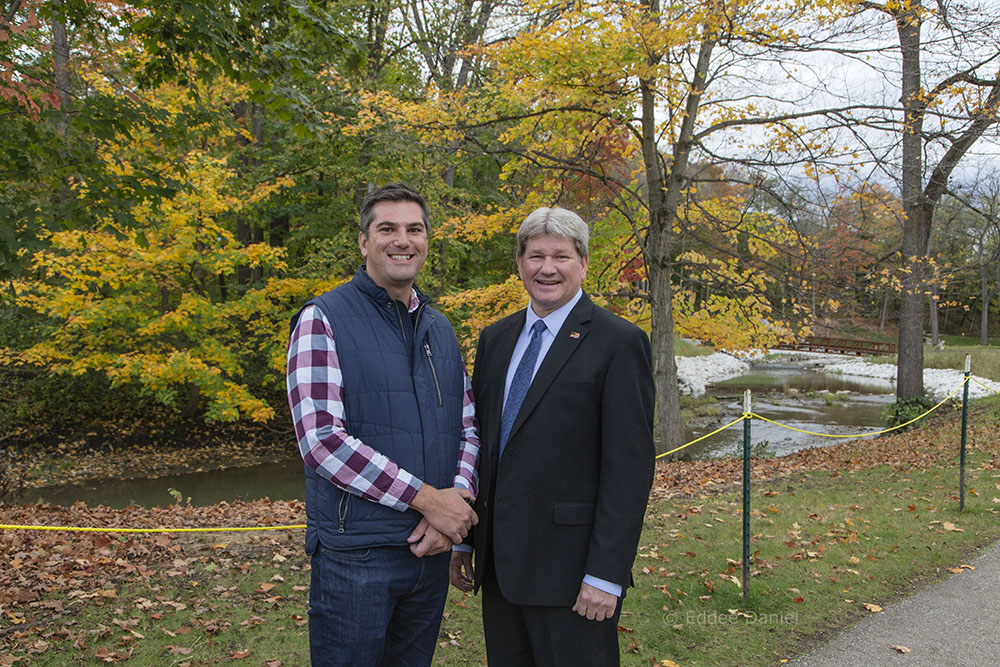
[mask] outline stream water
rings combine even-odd
[[[883,427],[882,411],[894,401],[894,386],[884,380],[827,373],[790,362],[771,362],[756,365],[746,374],[708,386],[707,394],[716,399],[720,414],[686,430],[687,441],[700,437],[739,417],[743,411],[743,392],[749,388],[752,398],[751,412],[796,429],[831,435],[848,435],[876,431]],[[751,423],[751,445],[756,452],[782,456],[804,448],[834,444],[848,438],[834,438],[798,432],[754,418]],[[739,424],[689,447],[691,459],[738,455],[742,452],[743,424]]]
[[[799,362],[782,361],[758,364],[741,376],[709,386],[708,394],[716,399],[717,414],[706,417],[686,431],[688,441],[714,430],[740,416],[744,390],[751,389],[754,413],[795,428],[829,434],[853,434],[878,430],[882,425],[882,410],[893,401],[892,384],[886,381],[824,373]],[[39,488],[27,493],[25,501],[68,505],[81,500],[90,505],[103,504],[110,507],[125,507],[131,502],[147,507],[166,506],[175,502],[171,488],[196,505],[207,505],[236,499],[251,500],[267,497],[273,500],[300,499],[304,497],[304,479],[301,458],[217,471],[196,472],[145,479],[104,481],[82,485]],[[804,448],[834,444],[842,440],[799,433],[755,419],[752,423],[751,443],[757,453],[766,452],[781,456]],[[741,423],[688,448],[692,458],[738,455],[741,451],[743,431]],[[297,454],[290,443],[290,455]]]

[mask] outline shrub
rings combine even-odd
[[[926,396],[922,396],[898,400],[886,408],[882,414],[887,427],[892,427],[909,422],[914,419],[922,415],[935,405],[935,402],[930,398]]]

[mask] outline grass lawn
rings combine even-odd
[[[712,346],[700,343],[689,339],[683,338],[676,334],[674,335],[674,354],[677,356],[687,357],[692,356],[707,356],[716,352]]]
[[[944,349],[938,349],[926,345],[924,349],[924,368],[933,368],[951,369],[964,372],[966,354],[971,356],[971,371],[973,375],[990,379],[996,381],[1000,381],[1000,347],[990,347],[968,346],[962,347],[946,345]],[[897,355],[888,355],[870,359],[875,363],[882,363],[897,364]]]
[[[741,498],[735,493],[659,501],[650,506],[635,568],[635,587],[629,591],[619,626],[624,665],[649,665],[671,660],[680,665],[775,665],[806,650],[870,612],[864,605],[885,605],[902,594],[967,562],[976,548],[1000,536],[1000,525],[993,501],[1000,473],[980,468],[967,478],[973,488],[964,512],[957,511],[956,471],[950,468],[928,470],[887,467],[842,473],[807,473],[761,486],[751,495],[752,571],[749,608],[744,606],[739,580],[741,573]],[[484,653],[478,625],[478,599],[452,592],[443,629],[444,640],[437,656],[441,664],[480,664]]]

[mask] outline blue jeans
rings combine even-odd
[[[311,560],[309,627],[311,660],[314,667],[421,667],[430,665],[436,645],[447,595],[450,552],[417,559],[406,547],[380,547],[356,550],[336,551],[319,547]]]

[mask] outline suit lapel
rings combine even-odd
[[[512,427],[508,442],[512,440],[517,431],[534,409],[551,384],[568,361],[587,334],[593,305],[585,293],[567,317],[541,364],[530,386]],[[509,364],[510,354],[507,358]]]
[[[486,428],[489,435],[487,442],[495,443],[499,442],[501,415],[502,413],[506,375],[514,349],[526,319],[526,311],[521,311],[508,321],[506,328],[496,333],[497,339],[497,348],[483,385],[491,389],[490,395],[485,399],[489,401],[489,413],[491,417],[488,424],[480,425]]]

